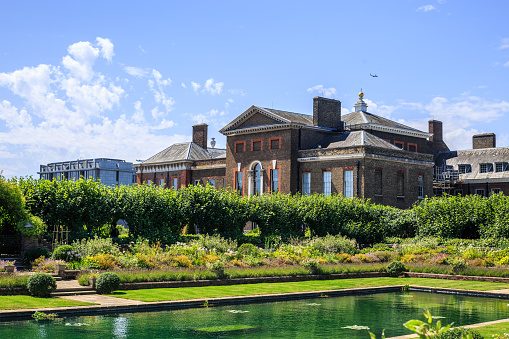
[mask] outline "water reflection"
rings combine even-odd
[[[21,332],[24,338],[126,338],[208,338],[212,337],[227,338],[306,338],[313,337],[356,338],[368,338],[366,330],[352,328],[366,326],[379,337],[384,328],[387,337],[402,335],[410,332],[401,325],[409,319],[424,319],[421,311],[425,308],[430,309],[433,315],[443,317],[442,324],[454,322],[456,326],[505,318],[509,318],[509,309],[507,300],[468,297],[451,295],[413,292],[406,292],[309,299],[259,304],[248,304],[155,312],[128,313],[115,315],[72,317],[51,323],[40,323],[33,321],[13,321],[0,323],[0,338],[17,338]],[[66,323],[73,324],[86,324],[90,326],[65,326]]]

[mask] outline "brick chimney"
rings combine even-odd
[[[342,130],[341,115],[341,102],[337,100],[320,97],[313,97],[313,125],[316,126],[330,128],[338,130]]]
[[[429,120],[429,133],[432,133],[433,135],[434,136],[430,137],[430,141],[443,141],[442,121],[433,120]]]
[[[482,134],[474,135],[472,138],[473,149],[494,148],[496,147],[496,135],[493,133],[484,133],[486,134]]]
[[[193,135],[192,142],[196,144],[204,149],[207,149],[207,135],[208,125],[204,123],[200,124],[198,124],[193,126]]]

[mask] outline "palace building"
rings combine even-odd
[[[376,203],[404,208],[408,208],[419,199],[433,195],[433,178],[435,159],[438,154],[449,150],[442,138],[442,122],[433,120],[429,121],[429,131],[425,132],[369,113],[361,91],[353,113],[341,116],[341,101],[319,97],[313,98],[313,115],[308,115],[252,106],[219,131],[227,138],[226,149],[215,148],[215,140],[207,147],[207,124],[193,125],[193,141],[173,145],[141,163],[135,165],[138,183],[153,183],[177,189],[190,184],[210,184],[220,188],[230,188],[245,196],[276,192],[307,195],[315,193],[367,198]]]

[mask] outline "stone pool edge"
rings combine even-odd
[[[41,311],[47,313],[56,313],[60,316],[91,315],[125,312],[139,312],[148,311],[208,307],[228,305],[268,302],[310,298],[347,295],[370,294],[388,292],[395,292],[404,290],[420,292],[453,294],[471,296],[496,298],[501,299],[509,299],[509,291],[502,293],[494,291],[481,291],[411,285],[406,285],[402,284],[398,285],[358,288],[314,291],[256,295],[226,297],[214,298],[205,298],[186,300],[163,301],[153,302],[138,302],[135,304],[123,304],[124,299],[119,298],[118,304],[41,308],[10,310],[0,310],[0,321],[7,320],[15,320],[32,319],[32,314],[36,311]],[[467,328],[473,328],[487,325],[492,323],[509,321],[509,319],[502,319],[494,321],[463,326]],[[389,338],[390,339],[399,339],[412,338],[412,335],[407,335]],[[101,295],[95,295],[99,298],[104,297]]]
[[[100,305],[93,305],[62,307],[41,308],[8,310],[0,310],[0,320],[26,319],[30,319],[35,311],[41,311],[47,313],[56,313],[60,316],[85,315],[94,315],[108,313],[162,310],[208,307],[240,304],[303,299],[334,296],[364,294],[372,294],[377,293],[402,291],[405,285],[393,285],[387,286],[344,289],[314,291],[270,294],[211,298],[205,298],[186,300],[163,301],[151,302],[138,302],[134,304],[127,304],[123,303],[124,299],[119,298],[118,304]],[[94,295],[101,299],[101,295]]]

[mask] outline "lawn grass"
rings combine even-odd
[[[206,298],[227,297],[281,293],[304,292],[326,290],[343,289],[363,287],[371,287],[401,285],[416,285],[421,286],[451,288],[484,291],[508,288],[508,284],[500,283],[469,281],[455,281],[438,279],[418,278],[394,278],[384,277],[382,278],[368,278],[308,281],[275,283],[243,284],[239,285],[192,287],[128,290],[114,293],[110,296],[147,302],[196,299]]]
[[[89,305],[95,305],[90,303],[76,301],[60,298],[55,297],[47,298],[41,298],[24,295],[8,295],[6,296],[0,296],[0,310],[25,309],[36,309],[52,307],[67,307]]]
[[[478,331],[479,331],[483,337],[488,338],[492,338],[492,336],[497,334],[501,336],[505,333],[509,333],[509,322],[503,322],[480,327],[474,329]]]

